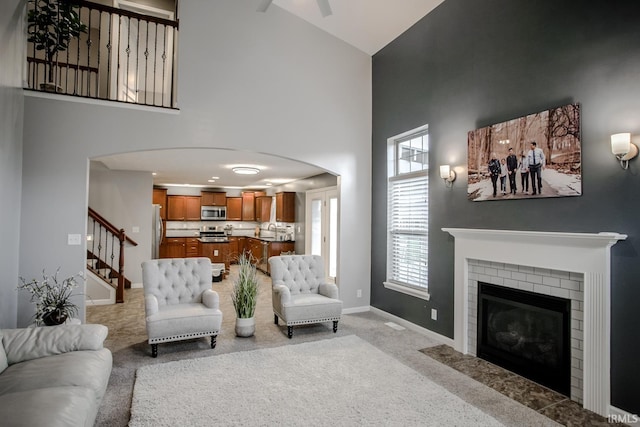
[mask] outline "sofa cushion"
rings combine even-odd
[[[112,360],[111,352],[107,349],[97,351],[76,351],[32,360],[11,365],[0,375],[0,396],[11,393],[32,391],[43,388],[60,387],[81,387],[95,399],[98,405],[106,389],[111,370]]]
[[[51,427],[92,426],[95,420],[99,405],[95,400],[93,394],[83,387],[52,387],[12,393],[0,396],[0,418],[2,427],[44,426]]]
[[[8,366],[8,362],[5,350],[4,351],[3,339],[2,341],[3,333],[1,329],[0,332],[0,373],[2,373]]]
[[[313,323],[317,321],[336,320],[340,318],[342,310],[342,300],[328,298],[318,294],[306,294],[302,294],[292,295],[289,303],[284,304],[283,309],[284,313],[280,313],[284,316],[284,320],[289,324],[300,322],[305,323]]]
[[[189,304],[169,305],[162,306],[158,312],[146,318],[147,333],[150,340],[158,338],[165,338],[172,337],[177,340],[177,336],[184,340],[190,338],[189,334],[193,334],[193,337],[207,335],[214,335],[218,333],[220,329],[222,321],[222,312],[218,309],[211,309],[199,303],[193,303]]]
[[[105,325],[93,324],[83,325],[65,325],[17,329],[3,329],[3,342],[9,365],[24,361],[67,352],[81,350],[98,350],[103,348],[103,343],[108,333],[108,329]]]

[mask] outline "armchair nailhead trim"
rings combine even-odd
[[[219,330],[214,330],[216,331],[201,332],[177,335],[173,336],[149,339],[149,344],[154,344],[175,341],[183,340],[202,337],[216,335],[218,336]]]

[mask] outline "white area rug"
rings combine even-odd
[[[314,342],[145,366],[137,370],[132,403],[130,426],[209,426],[218,425],[267,426],[351,426],[355,425],[402,426],[448,425],[463,426],[501,426],[499,422],[358,337],[353,335]]]

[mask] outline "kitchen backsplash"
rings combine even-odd
[[[269,223],[262,223],[247,221],[166,221],[166,237],[187,237],[198,236],[203,227],[218,227],[217,230],[225,230],[225,227],[230,226],[232,231],[231,235],[236,236],[254,236],[256,227],[260,227],[261,233],[264,236],[275,237],[276,231],[272,226],[269,230]],[[287,226],[295,227],[295,223],[276,223],[277,234],[286,232]]]

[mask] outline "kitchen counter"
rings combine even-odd
[[[283,240],[277,239],[274,237],[255,237],[251,236],[248,238],[251,238],[259,240],[266,242],[277,242],[288,243],[292,243],[295,241],[293,240]]]

